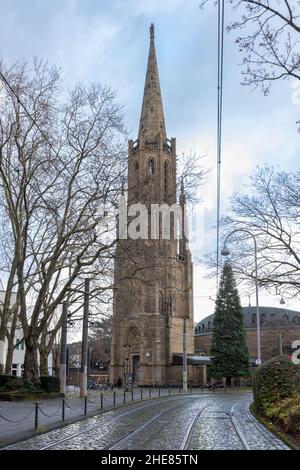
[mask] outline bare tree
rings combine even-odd
[[[42,349],[46,344],[46,332],[49,328],[55,311],[66,298],[73,302],[82,294],[83,277],[90,276],[98,283],[98,290],[107,289],[107,272],[112,260],[115,241],[114,233],[108,234],[103,219],[103,205],[108,202],[115,204],[118,194],[125,162],[124,130],[121,110],[110,89],[98,85],[80,86],[71,91],[66,103],[61,104],[57,92],[60,82],[60,76],[57,70],[41,62],[35,63],[32,71],[27,65],[15,65],[8,70],[1,63],[1,69],[10,85],[2,90],[0,126],[0,178],[1,204],[9,221],[12,242],[10,251],[13,255],[9,264],[10,278],[17,278],[18,299],[20,304],[19,317],[23,330],[26,348],[24,368],[26,378],[38,379],[37,353],[39,341]],[[52,335],[47,346],[51,345],[54,335]],[[59,328],[59,320],[54,329]]]
[[[236,41],[240,51],[243,55],[243,84],[255,87],[260,86],[265,94],[269,92],[271,84],[277,80],[291,77],[300,80],[300,52],[299,48],[300,42],[300,2],[296,0],[227,0],[227,4],[232,6],[234,13],[238,18],[230,23],[227,27],[227,31],[242,31],[241,35],[237,36]],[[203,6],[210,0],[203,0],[199,6]]]
[[[110,361],[111,348],[112,326],[112,318],[109,314],[109,316],[103,316],[100,320],[96,321],[91,331],[90,336],[89,342],[90,352],[90,360],[91,364],[100,363],[102,366],[107,367]]]
[[[235,229],[247,229],[256,237],[258,252],[258,278],[260,286],[273,293],[276,289],[289,298],[299,297],[300,288],[300,257],[299,253],[300,243],[300,172],[289,173],[266,166],[262,168],[258,168],[250,179],[250,184],[248,188],[248,194],[235,194],[232,198],[232,213],[223,220],[223,231],[224,235]],[[232,247],[231,251],[232,265],[239,280],[248,282],[250,286],[254,286],[255,273],[253,245],[253,240],[246,234],[241,232],[231,237]]]

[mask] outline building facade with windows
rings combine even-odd
[[[19,324],[16,329],[14,341],[15,348],[14,346],[11,374],[20,377],[22,376],[24,368],[25,348],[25,344],[23,338],[23,333],[21,325]],[[2,364],[6,364],[6,360],[8,345],[7,337],[2,345],[1,343],[0,352],[0,360]],[[1,305],[3,304],[5,297],[5,290],[2,282],[0,278],[0,315],[1,313]],[[50,375],[52,375],[52,353],[50,353],[48,357],[48,370]],[[16,301],[16,293],[12,293],[12,307]],[[11,327],[11,323],[9,321],[8,326],[8,333]],[[38,357],[39,360],[39,354]]]

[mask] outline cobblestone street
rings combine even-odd
[[[249,406],[252,400],[252,394],[243,392],[227,392],[225,393],[209,393],[159,398],[155,400],[145,401],[107,412],[38,436],[8,447],[10,449],[34,449],[65,450],[77,449],[94,450],[108,449],[179,450],[187,449],[194,450],[272,450],[283,450],[288,448],[285,444],[259,423],[249,412]]]

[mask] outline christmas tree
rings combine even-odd
[[[212,357],[212,363],[209,369],[209,378],[222,379],[226,377],[226,384],[230,384],[233,377],[236,378],[244,377],[249,375],[249,355],[244,324],[243,312],[231,265],[228,262],[224,264],[219,286],[213,323],[213,328],[211,348],[210,353]]]

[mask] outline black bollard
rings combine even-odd
[[[38,426],[38,421],[39,405],[37,401],[35,404],[35,430],[37,430]]]
[[[65,419],[65,400],[63,397],[62,402],[62,420],[64,423]]]

